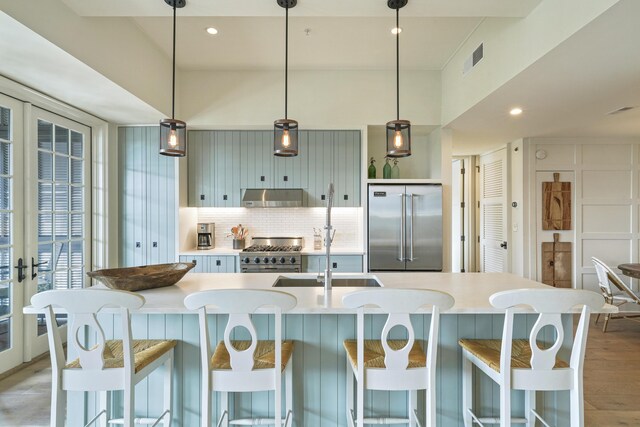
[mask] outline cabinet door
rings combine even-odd
[[[328,186],[332,179],[333,141],[333,136],[331,131],[307,131],[308,148],[310,163],[308,175],[307,207],[321,207],[325,206],[325,197]]]
[[[360,165],[361,161],[360,144],[360,131],[335,131],[333,134],[333,179],[335,190],[334,206],[339,207],[347,207],[360,206]]]
[[[334,272],[362,272],[363,270],[362,256],[356,255],[345,255],[341,256],[331,256],[332,270]],[[306,273],[314,273],[323,272],[326,267],[326,256],[311,255],[306,256],[302,256],[302,271]]]
[[[196,262],[196,266],[189,272],[194,273],[234,273],[236,270],[236,264],[237,256],[225,256],[193,255],[182,255],[179,257],[181,262]]]
[[[146,260],[146,230],[144,223],[146,216],[146,206],[143,195],[146,191],[146,147],[142,143],[143,127],[121,127],[118,134],[119,153],[120,220],[119,225],[120,243],[119,266],[126,267],[144,265]]]
[[[299,131],[299,154],[294,157],[281,157],[270,155],[273,159],[274,163],[275,176],[274,183],[275,188],[307,188],[309,179],[309,153],[308,151],[309,131]]]
[[[215,136],[213,131],[189,131],[188,140],[188,182],[189,186],[188,191],[189,196],[187,204],[191,207],[211,207],[215,206],[214,201],[215,177],[213,172],[214,140]]]
[[[273,133],[269,131],[240,131],[240,185],[241,189],[254,188],[273,188]]]
[[[214,138],[213,160],[215,189],[213,193],[214,200],[213,205],[217,207],[239,207],[241,195],[240,184],[240,131],[216,131]]]

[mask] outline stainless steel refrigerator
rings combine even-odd
[[[368,192],[368,259],[369,271],[442,271],[442,186],[439,184],[395,185],[369,185]]]

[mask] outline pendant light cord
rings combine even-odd
[[[288,6],[285,8],[286,12],[285,33],[285,119],[288,119],[287,110],[288,104],[287,106],[288,96],[288,11],[289,7]]]
[[[397,90],[397,120],[399,120],[399,104],[400,106],[399,97],[399,89],[400,85],[399,80],[399,38],[400,33],[399,20],[399,8],[396,8],[396,72],[397,76],[396,80]]]
[[[172,73],[172,119],[176,118],[175,117],[175,72],[176,64],[175,66],[176,61],[175,57],[176,47],[176,6],[177,0],[174,0],[173,5],[173,43],[172,66],[173,66]]]

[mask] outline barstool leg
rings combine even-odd
[[[165,372],[164,385],[163,401],[164,405],[164,410],[170,412],[164,416],[163,425],[167,427],[171,425],[172,417],[173,419],[172,398],[173,367],[173,349],[171,349],[170,354],[164,365]]]
[[[526,427],[535,427],[536,419],[532,412],[536,409],[536,390],[525,390],[525,417],[527,421]]]
[[[511,427],[511,407],[510,403],[511,392],[510,387],[506,387],[503,383],[500,386],[500,427]]]
[[[229,425],[230,414],[229,413],[228,399],[229,393],[227,392],[221,392],[220,404],[221,408],[221,413],[224,418],[221,424],[221,427],[228,427]],[[226,411],[226,417],[224,414]]]
[[[583,391],[582,374],[574,376],[574,387],[570,391],[570,427],[580,427],[584,425],[584,410]]]
[[[435,382],[435,376],[429,373],[429,380],[428,387],[426,391],[426,427],[436,427],[436,422],[437,412]]]
[[[353,426],[354,395],[353,392],[354,376],[350,362],[347,355],[346,362],[346,406],[347,426]]]
[[[66,392],[62,390],[60,386],[59,379],[56,379],[54,374],[54,378],[52,382],[51,409],[51,427],[64,427],[65,422],[66,402]]]
[[[292,418],[293,414],[293,401],[292,397],[293,393],[293,381],[292,375],[293,355],[292,355],[285,369],[285,408],[286,412],[285,417],[285,421],[289,416],[289,423],[286,427],[293,424],[293,420]]]
[[[408,411],[409,427],[416,427],[416,415],[415,411],[417,408],[417,390],[408,390]],[[427,413],[427,417],[429,416]],[[428,407],[427,410],[428,412]]]
[[[124,397],[123,401],[124,407],[124,418],[123,422],[125,427],[134,427],[135,409],[135,391],[133,383],[129,381],[126,381],[124,389]]]
[[[468,410],[472,409],[472,403],[473,377],[472,379],[473,370],[472,363],[466,356],[463,350],[462,365],[462,412],[464,424],[465,427],[472,427],[472,417]]]
[[[105,411],[105,414],[99,418],[99,425],[103,427],[108,427],[109,416],[110,398],[110,392],[106,391],[100,391],[99,394],[99,412]]]
[[[202,367],[204,371],[201,378],[202,379],[201,386],[201,427],[211,427],[211,396],[210,392],[211,388],[210,381],[211,383],[211,371],[206,367]],[[221,408],[221,413],[225,409]]]

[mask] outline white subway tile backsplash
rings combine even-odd
[[[225,236],[230,233],[231,227],[240,224],[248,228],[250,237],[304,237],[305,246],[309,247],[313,245],[313,228],[323,228],[326,221],[326,208],[275,208],[271,209],[223,208],[198,208],[198,222],[215,222],[215,245],[219,248],[232,246],[232,238]],[[361,248],[363,243],[362,216],[362,208],[332,208],[332,226],[336,231],[333,245],[337,248]],[[197,224],[193,224],[194,230]]]

